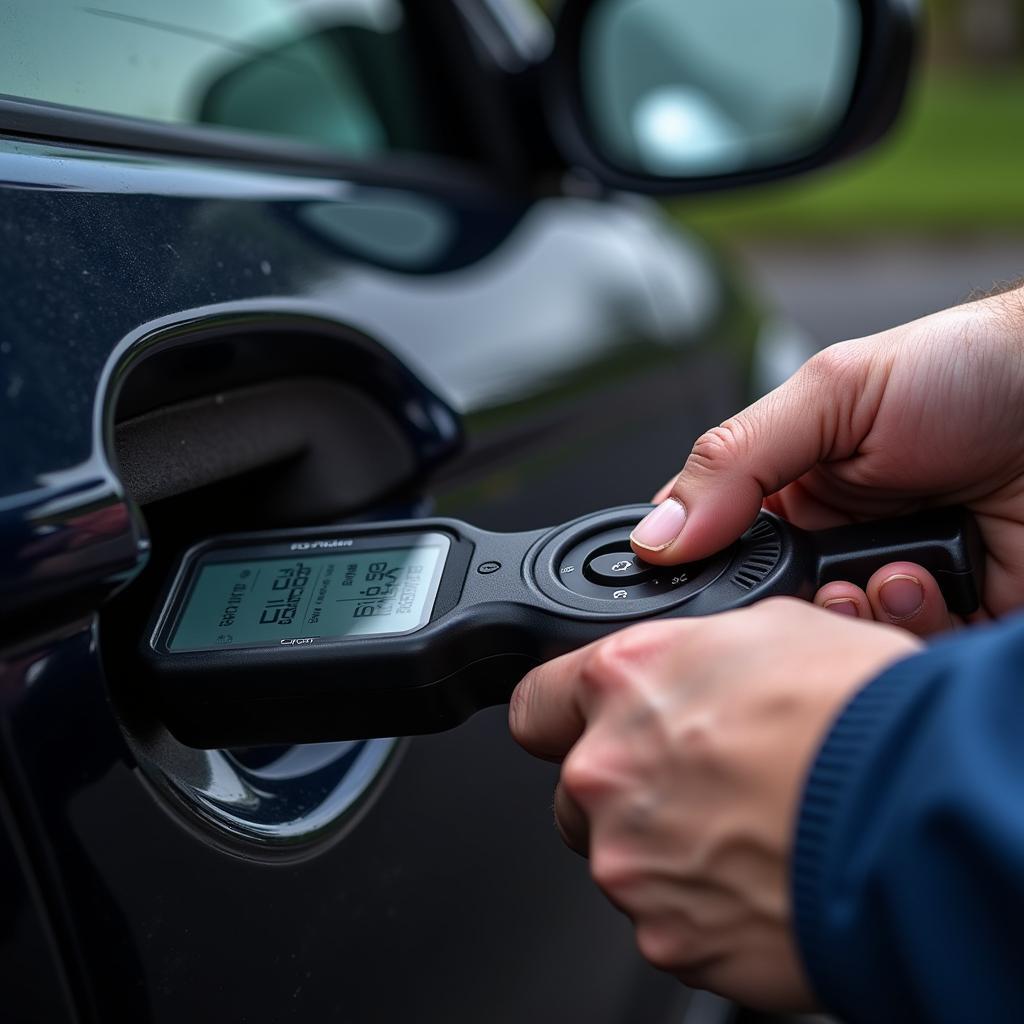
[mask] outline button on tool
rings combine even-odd
[[[587,562],[585,569],[586,575],[595,583],[620,586],[626,583],[639,583],[649,578],[654,573],[654,567],[640,560],[629,548],[600,554],[593,557]]]

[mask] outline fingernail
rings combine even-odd
[[[824,602],[823,607],[828,610],[840,614],[859,618],[859,609],[857,605],[853,600],[846,598],[835,598]]]
[[[658,551],[667,548],[680,534],[686,518],[686,512],[682,503],[673,498],[669,498],[652,510],[637,526],[631,534],[632,541],[638,546],[651,551]]]
[[[910,575],[896,574],[886,579],[881,585],[879,591],[880,602],[888,615],[895,619],[904,619],[914,616],[924,604],[924,593],[922,585],[918,579]]]

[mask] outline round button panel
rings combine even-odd
[[[631,530],[650,510],[650,506],[637,505],[611,509],[585,516],[544,535],[528,556],[524,568],[526,576],[543,597],[577,613],[627,620],[660,615],[696,599],[707,612],[733,606],[771,577],[785,553],[783,539],[770,514],[765,512],[737,543],[701,561],[670,567],[653,566],[634,556],[628,543]],[[717,600],[706,600],[706,590],[722,580]]]
[[[571,591],[582,596],[611,601],[631,601],[644,598],[671,597],[700,575],[706,563],[699,562],[673,567],[655,567],[637,558],[628,544],[628,530],[617,528],[586,537],[569,548],[561,558],[557,570],[560,582]]]

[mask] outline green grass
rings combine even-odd
[[[907,109],[889,139],[861,158],[793,181],[736,194],[676,200],[671,207],[686,223],[714,237],[802,237],[884,232],[926,234],[977,232],[1024,233],[1024,74],[955,76],[933,71],[908,99]]]

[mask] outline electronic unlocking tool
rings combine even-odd
[[[667,568],[646,564],[631,551],[628,534],[651,506],[632,506],[597,512],[553,529],[511,534],[490,533],[456,520],[442,518],[227,536],[204,541],[183,556],[141,648],[141,673],[153,688],[162,718],[178,739],[201,748],[432,733],[457,725],[482,707],[506,702],[519,679],[534,665],[638,621],[710,614],[747,605],[772,594],[811,597],[819,586],[840,578],[864,585],[874,571],[894,559],[915,561],[932,571],[951,610],[966,615],[979,607],[983,558],[978,528],[966,509],[952,508],[816,532],[802,531],[765,510],[736,544],[702,561]]]

